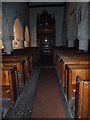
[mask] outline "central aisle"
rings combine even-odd
[[[55,68],[41,68],[40,76],[39,79],[38,83],[37,92],[35,98],[35,100],[33,106],[32,114],[32,118],[66,118],[65,110],[64,109],[63,102],[62,98],[60,94],[59,87],[57,80],[57,76]]]

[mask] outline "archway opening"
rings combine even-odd
[[[16,18],[14,23],[13,32],[14,36],[14,40],[12,41],[13,45],[13,49],[23,48],[23,32],[21,24],[19,19],[17,18]]]
[[[30,45],[30,41],[29,30],[27,26],[25,28],[25,38],[24,45],[25,47],[29,47]]]

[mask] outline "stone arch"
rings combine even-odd
[[[24,45],[25,47],[29,47],[30,45],[30,39],[29,30],[27,26],[25,26],[25,38]]]
[[[24,45],[23,41],[24,43],[23,38],[23,31],[21,23],[19,19],[20,18],[16,18],[14,22],[13,28],[13,32],[14,38],[12,42],[13,44],[13,49],[23,48],[24,46]]]

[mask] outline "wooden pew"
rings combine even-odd
[[[28,62],[29,70],[29,76],[31,71],[32,71],[33,65],[33,55],[32,55],[27,52],[25,53],[26,52],[22,52],[18,50],[18,52],[12,51],[14,52],[10,55],[15,56],[24,57],[28,58]],[[27,62],[27,59],[26,60]]]
[[[11,58],[6,58],[8,59],[2,58],[2,65],[5,66],[16,66],[17,68],[18,74],[18,78],[19,90],[20,94],[21,93],[25,83],[25,70],[24,72],[25,68],[24,70],[25,63],[25,60],[21,58],[19,59],[18,57],[17,59]]]
[[[82,52],[84,51],[79,50],[77,51],[75,50],[76,51],[72,50],[68,51],[70,50],[66,51],[62,51],[58,53],[57,52],[56,59],[56,63],[55,61],[57,70],[57,72],[60,68],[59,69],[60,59],[64,58],[73,57],[80,56],[78,57],[82,56],[86,56],[88,55]],[[59,75],[60,77],[60,73],[58,73]]]
[[[85,59],[89,59],[87,55],[83,55],[76,53],[78,52],[73,53],[74,52],[70,53],[69,53],[65,55],[64,54],[60,56],[57,56],[56,66],[57,72],[58,70],[58,75],[61,76],[61,80],[62,78],[62,74],[59,74],[63,72],[61,71],[64,70],[64,66],[66,66],[64,64],[65,60],[69,60],[70,61],[73,57],[73,59],[76,58],[78,59],[79,58],[85,57]]]
[[[78,75],[84,79],[86,79],[90,78],[90,64],[85,64],[87,65],[83,64],[77,64],[79,65],[75,64],[70,64],[69,66],[69,64],[65,66],[65,68],[67,72],[65,73],[67,74],[66,77],[67,75],[65,82],[66,85],[65,86],[67,98],[68,102],[70,103],[73,97],[75,97],[76,85],[76,78]]]
[[[9,98],[11,101],[13,105],[14,105],[16,101],[18,96],[19,96],[18,83],[17,69],[16,66],[11,67],[13,66],[9,67],[11,66],[8,67],[2,66],[2,81],[0,85],[2,88],[2,98],[7,98],[5,99]]]
[[[28,55],[32,56],[32,61],[33,65],[37,63],[39,59],[40,55],[40,51],[38,47],[25,47],[27,48],[18,49],[14,49],[12,53],[13,54],[19,54]]]
[[[76,89],[75,104],[75,118],[78,118],[76,119],[81,118],[90,119],[90,76],[89,79],[84,80],[86,79],[82,79],[78,76],[77,75],[76,82]]]
[[[26,71],[25,75],[29,77],[30,77],[30,74],[32,73],[30,73],[32,69],[32,56],[27,54],[23,54],[19,53],[20,54],[12,54],[11,57],[14,57],[16,60],[18,58],[25,59],[25,71]]]
[[[79,55],[84,54],[84,51],[82,50],[80,50],[68,48],[69,49],[67,49],[63,50],[65,49],[61,50],[56,50],[55,53],[54,57],[55,55],[54,61],[55,59],[55,64],[58,56],[60,56],[58,57],[65,56],[76,54],[81,54]]]
[[[90,64],[90,58],[88,57],[81,56],[83,57],[79,56],[75,55],[77,56],[71,57],[73,56],[67,57],[62,57],[60,60],[59,67],[59,71],[61,82],[64,89],[65,85],[65,74],[66,76],[65,71],[66,73],[65,69],[65,65],[68,64],[78,64],[76,65],[81,64]]]

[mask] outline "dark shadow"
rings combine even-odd
[[[53,66],[54,64],[53,65],[52,55],[51,54],[43,53],[45,54],[41,54],[38,64],[38,65],[42,66],[46,66],[50,65]]]
[[[79,47],[79,41],[76,37],[76,40],[74,42],[74,47],[78,49]]]

